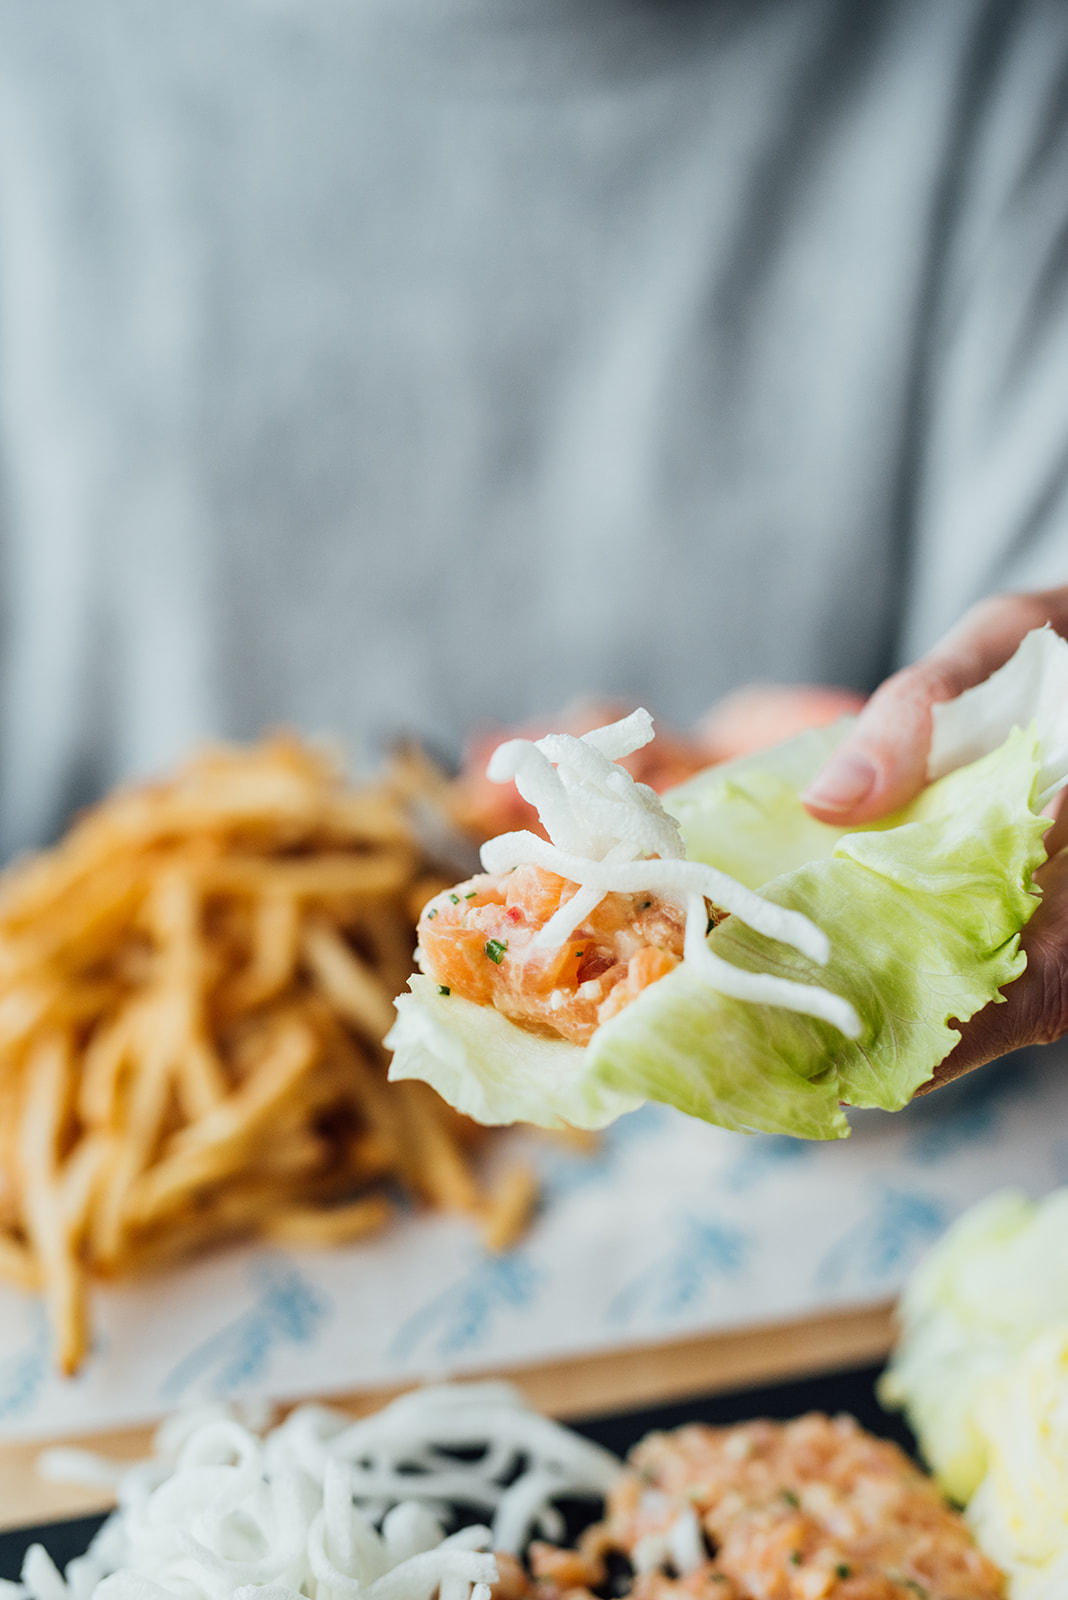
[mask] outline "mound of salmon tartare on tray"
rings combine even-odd
[[[650,1435],[630,1453],[627,1470],[609,1492],[605,1518],[582,1534],[574,1551],[533,1543],[528,1558],[532,1581],[514,1564],[501,1576],[511,1580],[500,1600],[593,1600],[606,1595],[642,1600],[1002,1600],[1005,1579],[978,1547],[960,1515],[946,1505],[934,1484],[893,1443],[868,1434],[850,1417],[813,1413],[785,1423],[761,1420],[724,1428],[690,1425],[675,1432]]]

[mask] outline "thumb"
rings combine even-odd
[[[801,797],[807,809],[819,819],[831,823],[860,823],[875,820],[903,806],[924,788],[932,728],[932,706],[953,697],[970,685],[945,662],[920,662],[888,679],[868,702],[848,736],[827,761]]]
[[[985,680],[1012,655],[1027,632],[1052,616],[1050,598],[1060,599],[1064,591],[1045,596],[1004,595],[976,606],[931,654],[885,681],[865,707],[852,730],[801,796],[810,814],[829,823],[848,826],[879,820],[906,804],[925,787],[934,706]]]

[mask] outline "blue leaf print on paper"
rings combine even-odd
[[[1002,1113],[1028,1094],[1034,1083],[1033,1063],[1022,1053],[957,1080],[931,1096],[923,1097],[906,1109],[910,1125],[907,1155],[921,1161],[930,1162],[997,1135]]]
[[[46,1317],[42,1306],[38,1303],[33,1314],[34,1328],[26,1345],[0,1362],[0,1420],[25,1416],[33,1407],[50,1371],[51,1341]]]
[[[689,1216],[675,1231],[671,1249],[644,1269],[614,1297],[607,1310],[608,1321],[625,1324],[638,1312],[651,1312],[662,1317],[676,1314],[697,1302],[716,1279],[737,1275],[745,1265],[748,1252],[748,1239],[739,1229],[716,1220],[704,1220]]]
[[[611,1146],[617,1149],[639,1142],[660,1132],[673,1115],[669,1106],[648,1102],[618,1119],[602,1135]]]
[[[160,1393],[169,1401],[177,1401],[195,1384],[213,1398],[224,1398],[243,1385],[261,1377],[268,1367],[271,1355],[280,1344],[312,1342],[331,1308],[328,1299],[306,1281],[300,1272],[283,1258],[266,1258],[255,1263],[251,1275],[256,1297],[252,1306],[190,1352],[166,1378]]]
[[[790,1136],[756,1135],[746,1143],[738,1159],[724,1175],[724,1187],[739,1193],[760,1184],[765,1178],[787,1167],[793,1167],[812,1158],[819,1146]]]
[[[540,1275],[523,1256],[513,1252],[480,1260],[468,1274],[430,1301],[405,1322],[391,1344],[390,1353],[396,1359],[406,1359],[422,1344],[429,1346],[435,1356],[440,1358],[454,1356],[483,1342],[490,1330],[495,1313],[502,1309],[521,1309],[531,1303],[540,1282]]]
[[[649,1103],[619,1119],[597,1136],[596,1147],[588,1151],[549,1147],[538,1154],[538,1167],[546,1200],[557,1200],[578,1190],[608,1185],[616,1178],[621,1159],[633,1146],[656,1135],[670,1116],[668,1107]]]
[[[896,1279],[901,1268],[912,1263],[918,1248],[941,1233],[949,1221],[947,1207],[942,1200],[916,1192],[885,1188],[876,1197],[874,1205],[862,1219],[832,1246],[817,1268],[815,1282],[821,1288],[832,1289],[848,1278],[859,1284],[871,1285],[891,1275]]]

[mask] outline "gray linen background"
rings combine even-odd
[[[890,666],[924,647],[983,592],[1068,578],[1068,7],[1058,0],[362,0],[0,1],[0,843],[6,851],[49,837],[69,810],[122,774],[153,769],[208,732],[245,738],[278,721],[340,734],[362,762],[400,729],[455,750],[471,723],[555,707],[582,689],[634,695],[674,720],[692,718],[728,687],[750,678],[830,680],[869,689]]]

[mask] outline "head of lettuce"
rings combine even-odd
[[[1018,938],[1039,900],[1032,876],[1045,859],[1043,807],[1068,779],[1068,645],[1048,630],[1036,630],[1006,665],[981,685],[935,710],[927,789],[899,814],[848,833],[812,819],[799,795],[845,731],[845,724],[807,734],[753,757],[709,770],[664,797],[665,816],[653,817],[655,797],[626,795],[606,771],[613,730],[605,730],[604,750],[578,754],[588,811],[579,833],[550,760],[575,773],[575,753],[560,743],[541,741],[541,798],[558,823],[556,854],[533,835],[508,835],[483,849],[488,872],[507,872],[540,850],[555,870],[578,883],[571,924],[605,887],[654,880],[686,911],[685,958],[598,1026],[584,1045],[526,1026],[426,975],[413,976],[387,1043],[394,1051],[391,1078],[423,1078],[459,1109],[481,1122],[598,1128],[650,1099],[728,1128],[827,1140],[849,1135],[844,1106],[900,1109],[960,1039],[956,1028],[992,1001],[1026,966]],[[731,913],[705,930],[705,896]],[[623,798],[651,814],[617,823]],[[522,785],[521,757],[513,753],[511,774]]]

